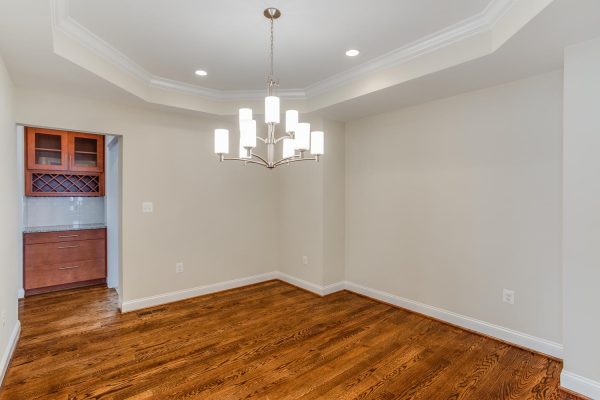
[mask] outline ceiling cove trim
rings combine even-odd
[[[496,24],[514,5],[518,0],[492,0],[482,12],[441,30],[424,37],[397,49],[352,68],[308,86],[305,90],[308,97],[322,94],[359,79],[373,72],[394,67],[426,54],[461,41],[475,35],[492,30]]]
[[[311,97],[323,94],[360,79],[373,72],[394,67],[433,51],[456,43],[480,33],[492,30],[496,24],[519,0],[491,0],[490,4],[480,13],[393,51],[311,85],[304,89],[278,90],[278,95],[284,99],[293,100],[306,100]],[[202,97],[208,100],[220,102],[252,100],[258,100],[264,98],[264,90],[225,91],[203,87],[154,75],[79,23],[69,15],[69,0],[52,0],[52,28],[95,53],[96,55],[122,70],[147,87],[172,92]]]
[[[213,100],[220,101],[243,100],[254,100],[264,98],[265,90],[253,90],[225,91],[203,87],[154,75],[82,25],[69,15],[69,7],[68,0],[52,0],[53,29],[58,31],[92,51],[97,55],[123,70],[150,87],[171,91],[201,96]],[[283,89],[278,91],[279,96],[286,99],[305,99],[305,92],[301,89]]]

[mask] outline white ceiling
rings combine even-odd
[[[562,68],[564,46],[600,36],[598,17],[600,13],[600,0],[555,0],[498,48],[446,66],[441,65],[409,78],[402,75],[406,70],[394,70],[391,76],[400,80],[384,81],[379,70],[367,71],[367,76],[349,89],[342,87],[344,96],[332,96],[329,92],[322,95],[329,101],[316,101],[310,110],[334,119],[347,120],[456,94],[522,78],[543,72]],[[57,91],[146,107],[156,107],[195,113],[212,113],[195,105],[165,102],[160,93],[154,93],[152,99],[133,90],[121,81],[109,79],[97,70],[86,65],[85,61],[94,59],[95,55],[91,53],[90,57],[70,58],[57,54],[52,18],[54,0],[0,0],[0,52],[16,85],[24,89]],[[239,58],[237,64],[239,68],[230,78],[242,73],[249,66],[245,59]],[[108,4],[107,0],[86,0],[86,4]],[[198,2],[204,4],[208,14],[216,2]],[[272,2],[285,10],[284,0]],[[122,0],[114,4],[128,4],[136,0]],[[259,104],[251,105],[259,111],[263,107]],[[290,101],[284,99],[284,107],[289,107]],[[172,92],[170,97],[175,98],[178,93]],[[523,0],[528,4],[537,0]],[[264,83],[264,74],[258,78]],[[438,4],[450,2],[438,0]],[[211,114],[226,114],[218,111]],[[266,3],[259,4],[261,10]],[[262,19],[258,25],[264,27]],[[152,70],[153,75],[161,72]],[[299,67],[293,71],[302,72]],[[302,109],[302,101],[297,108]],[[368,90],[360,91],[369,85]],[[73,53],[78,56],[87,54]],[[191,82],[197,82],[193,76]],[[238,104],[231,104],[232,109]],[[281,22],[285,22],[285,14]],[[143,65],[149,69],[154,67]],[[261,69],[264,65],[255,67]]]
[[[382,90],[322,109],[318,112],[327,117],[343,121],[410,106],[463,93],[530,77],[539,74],[563,69],[565,47],[600,36],[600,0],[556,0],[493,54],[464,63]]]
[[[491,0],[304,0],[221,0],[217,1],[181,0],[104,0],[100,1],[70,0],[68,13],[74,20],[152,74],[160,77],[219,90],[243,90],[264,89],[267,73],[269,23],[262,11],[269,6],[279,7],[283,15],[275,24],[275,52],[276,73],[283,89],[305,88],[333,75],[397,49],[479,14],[490,4]],[[347,58],[344,53],[349,48],[361,49],[360,57]],[[192,72],[200,68],[209,72],[209,76],[201,79]]]

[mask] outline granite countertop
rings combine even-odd
[[[88,224],[66,225],[49,226],[35,227],[27,227],[23,228],[23,233],[38,233],[45,232],[68,231],[72,231],[92,229],[101,229],[106,228],[106,224],[103,223],[99,224]]]

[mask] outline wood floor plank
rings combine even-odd
[[[532,399],[571,400],[575,398],[558,390],[561,362],[348,292],[340,292],[322,298],[279,281],[272,281],[125,314],[118,313],[118,300],[115,291],[100,287],[77,289],[29,297],[20,302],[21,337],[0,392],[0,400],[153,399],[413,399]]]

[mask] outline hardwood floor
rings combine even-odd
[[[347,292],[341,292],[322,298],[279,281],[273,281],[122,315],[117,311],[117,297],[114,291],[99,287],[72,290],[30,297],[21,302],[22,335],[0,394],[0,400],[70,399],[444,399],[574,399],[558,392],[560,362]]]

